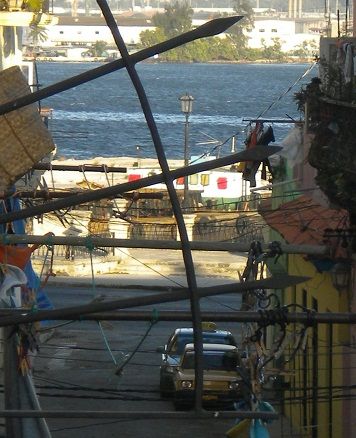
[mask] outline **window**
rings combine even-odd
[[[275,28],[271,29],[271,32],[277,33],[277,29],[273,29]]]
[[[64,34],[64,31],[59,31],[60,34]]]
[[[197,185],[198,183],[198,175],[196,174],[192,174],[194,175],[190,175],[189,178],[189,183],[192,185]]]
[[[265,32],[265,29],[259,29],[259,32]]]
[[[201,185],[206,186],[210,185],[209,184],[209,174],[202,174],[201,177]]]
[[[95,31],[95,34],[99,34],[99,31]]]

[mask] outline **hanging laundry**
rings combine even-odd
[[[7,307],[21,307],[21,298],[20,294],[16,294],[15,287],[23,285],[27,283],[27,278],[25,274],[22,269],[18,268],[17,266],[0,264],[1,277],[0,292],[0,299],[2,303]]]
[[[53,306],[44,290],[41,287],[39,278],[33,269],[31,262],[31,255],[36,248],[40,246],[36,244],[29,247],[21,245],[0,245],[0,255],[2,250],[3,257],[11,255],[13,256],[13,265],[19,267],[23,266],[27,281],[21,286],[21,293],[22,305],[28,308],[51,309]],[[8,224],[0,225],[0,233],[5,234],[9,233],[16,234],[25,234],[25,224],[23,220],[17,220]],[[6,212],[13,211],[17,211],[21,210],[19,198],[13,197],[6,200],[6,204],[0,205],[0,212],[5,212],[4,207],[6,207]],[[9,258],[3,263],[5,264],[9,264]],[[41,325],[47,324],[47,321],[42,321]],[[53,233],[47,233],[48,237]]]
[[[257,145],[265,145],[267,146],[270,142],[274,142],[275,140],[273,129],[270,125],[265,129],[262,122],[257,121],[254,128],[246,140],[246,149],[250,149],[255,147]],[[256,174],[261,164],[261,161],[250,161],[245,163],[244,169],[242,177],[245,180],[250,182],[250,187],[256,187]],[[267,167],[271,172],[271,167],[268,160],[263,161],[264,165],[263,172],[264,179],[267,178]]]
[[[337,46],[337,50],[336,61],[339,67],[343,72],[344,76],[345,84],[352,82],[354,74],[354,48],[352,43],[348,42],[340,41]]]
[[[353,63],[355,61],[353,60],[354,56],[353,54],[354,50],[353,48],[353,44],[349,43],[344,45],[345,57],[345,63],[344,70],[345,82],[346,84],[352,82],[354,73],[354,67]]]

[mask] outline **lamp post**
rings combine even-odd
[[[333,286],[339,291],[341,291],[347,289],[349,285],[350,281],[351,270],[351,266],[349,263],[345,262],[337,262],[333,267],[331,270],[331,277]]]
[[[188,166],[189,162],[189,117],[192,112],[194,98],[187,93],[179,98],[181,104],[181,109],[185,116],[185,124],[184,145],[184,167]],[[188,176],[184,176],[184,202],[183,204],[185,207],[189,207],[188,196]]]

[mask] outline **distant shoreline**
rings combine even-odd
[[[280,61],[264,59],[260,59],[253,61],[246,60],[234,61],[227,61],[221,60],[217,61],[211,60],[213,61],[196,62],[178,61],[172,62],[149,58],[139,62],[143,63],[162,64],[308,64],[314,61],[314,58],[304,59],[290,59],[290,58]],[[25,61],[52,62],[77,63],[107,63],[113,61],[113,60],[94,58],[79,59],[63,57],[35,57],[37,58],[29,57],[23,57],[24,62]]]

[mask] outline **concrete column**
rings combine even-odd
[[[187,231],[188,237],[188,238],[191,242],[193,239],[193,227],[195,223],[196,214],[184,214],[183,216]],[[178,231],[177,234],[177,240],[180,241],[180,236]]]
[[[293,16],[293,0],[288,0],[288,18],[292,18]]]
[[[111,218],[109,224],[109,229],[111,233],[112,233],[114,238],[121,239],[127,239],[129,238],[128,234],[129,228],[129,223],[121,219],[117,218]],[[122,258],[126,258],[129,253],[129,249],[127,248],[115,248],[114,251],[114,255],[118,255]]]
[[[302,16],[302,0],[298,0],[298,18],[301,18]]]

